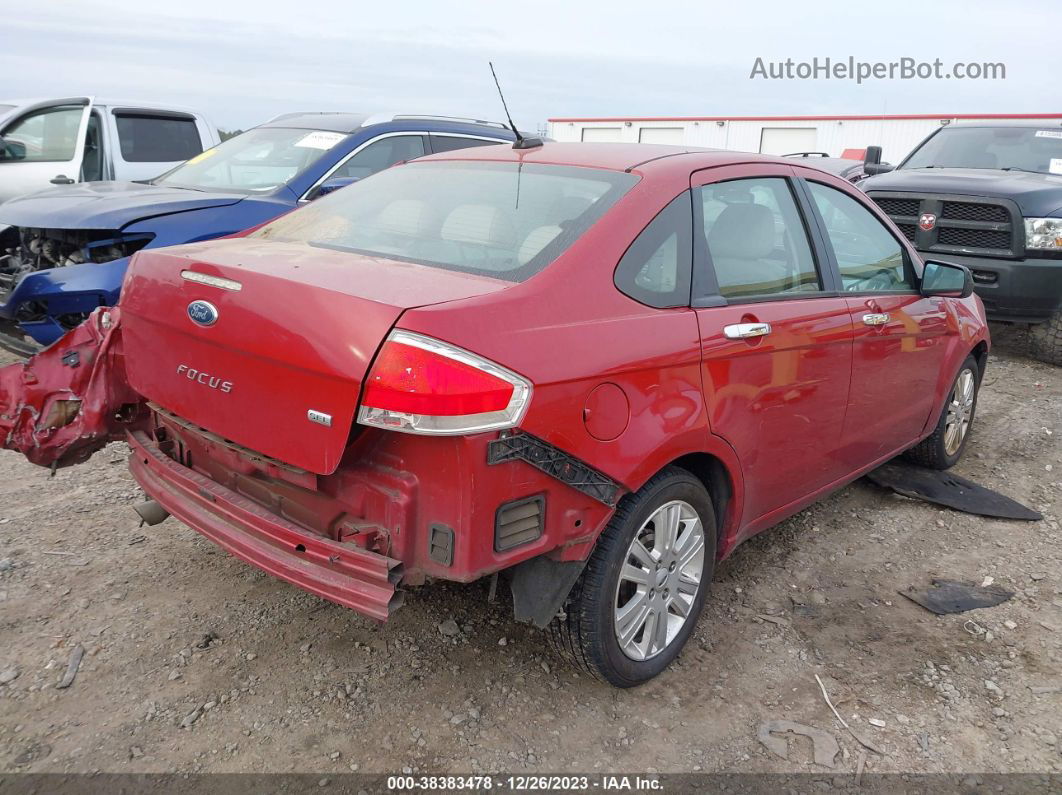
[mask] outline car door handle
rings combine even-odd
[[[862,319],[864,324],[870,326],[882,326],[887,324],[890,320],[890,315],[887,313],[867,313],[869,314],[864,314]]]
[[[725,326],[723,330],[725,337],[729,339],[743,339],[759,337],[767,335],[771,332],[771,326],[767,323],[742,323]]]
[[[51,184],[60,185],[65,185],[74,184],[74,180],[64,175],[60,174],[50,180]]]

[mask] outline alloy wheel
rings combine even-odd
[[[972,418],[975,396],[975,378],[973,372],[969,369],[964,369],[958,376],[949,402],[945,424],[944,437],[944,446],[946,454],[952,457],[959,450],[967,434]]]
[[[627,657],[640,661],[655,657],[673,641],[688,620],[701,587],[705,552],[704,530],[700,517],[692,506],[680,499],[664,503],[642,524],[628,548],[616,588],[613,615],[614,630],[620,648]]]

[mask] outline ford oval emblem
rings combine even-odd
[[[204,327],[213,325],[217,322],[219,315],[217,308],[212,304],[203,300],[195,300],[188,305],[187,309],[187,313],[190,319],[196,324]]]

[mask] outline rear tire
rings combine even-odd
[[[599,539],[583,573],[568,596],[564,617],[553,621],[548,630],[552,644],[585,671],[618,687],[636,686],[658,675],[676,658],[693,631],[703,607],[714,569],[716,548],[716,521],[711,499],[703,484],[687,470],[670,466],[646,483],[638,492],[625,496]]]
[[[1054,313],[1046,322],[1034,325],[1030,331],[1030,339],[1029,344],[1031,356],[1046,363],[1062,366],[1062,309]]]
[[[971,355],[965,359],[953,383],[935,429],[930,436],[904,453],[905,457],[914,463],[937,470],[944,470],[953,466],[961,459],[970,436],[976,409],[976,405],[980,382],[979,368],[976,359]]]

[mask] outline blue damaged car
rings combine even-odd
[[[129,258],[139,249],[182,244],[229,235],[263,223],[295,207],[397,163],[431,153],[514,141],[514,133],[499,123],[436,116],[302,113],[281,116],[209,149],[155,179],[142,182],[94,182],[42,191],[0,204],[0,347],[26,356],[50,344],[82,321],[94,308],[116,303]]]

